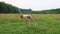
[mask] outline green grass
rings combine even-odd
[[[9,14],[7,15],[7,14],[2,14],[0,15],[0,34],[60,34],[60,14],[57,14],[57,15],[56,14],[46,14],[44,15],[44,14],[36,14],[36,15],[34,14],[32,16],[33,16],[37,25],[36,26],[34,24],[29,25],[22,21],[21,18],[19,17],[19,14]],[[33,23],[32,21],[31,23]],[[37,15],[37,16],[36,15]],[[36,16],[36,17],[35,16]]]

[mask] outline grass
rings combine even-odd
[[[36,26],[32,24],[30,26],[22,21],[20,17],[20,14],[0,14],[0,34],[60,34],[60,14],[30,14],[34,17],[33,18],[35,21],[37,25]],[[31,23],[33,23],[32,21]]]

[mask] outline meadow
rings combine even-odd
[[[0,34],[60,34],[60,14],[30,14],[33,16],[33,20],[36,22],[36,26],[33,24],[30,25],[30,26],[27,24],[25,23],[28,21],[24,22],[22,21],[20,17],[20,14],[0,14]],[[33,23],[32,20],[31,23]]]

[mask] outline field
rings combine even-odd
[[[33,24],[28,25],[26,22],[28,21],[24,22],[22,21],[20,17],[20,14],[0,14],[0,34],[60,34],[60,14],[30,14],[32,15],[34,20],[36,24],[36,26]],[[33,23],[32,20],[31,23]]]

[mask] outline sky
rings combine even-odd
[[[0,0],[0,1],[4,1],[5,3],[12,4],[12,5],[20,8],[27,9],[38,10],[42,10],[53,9],[60,8],[60,0]]]

